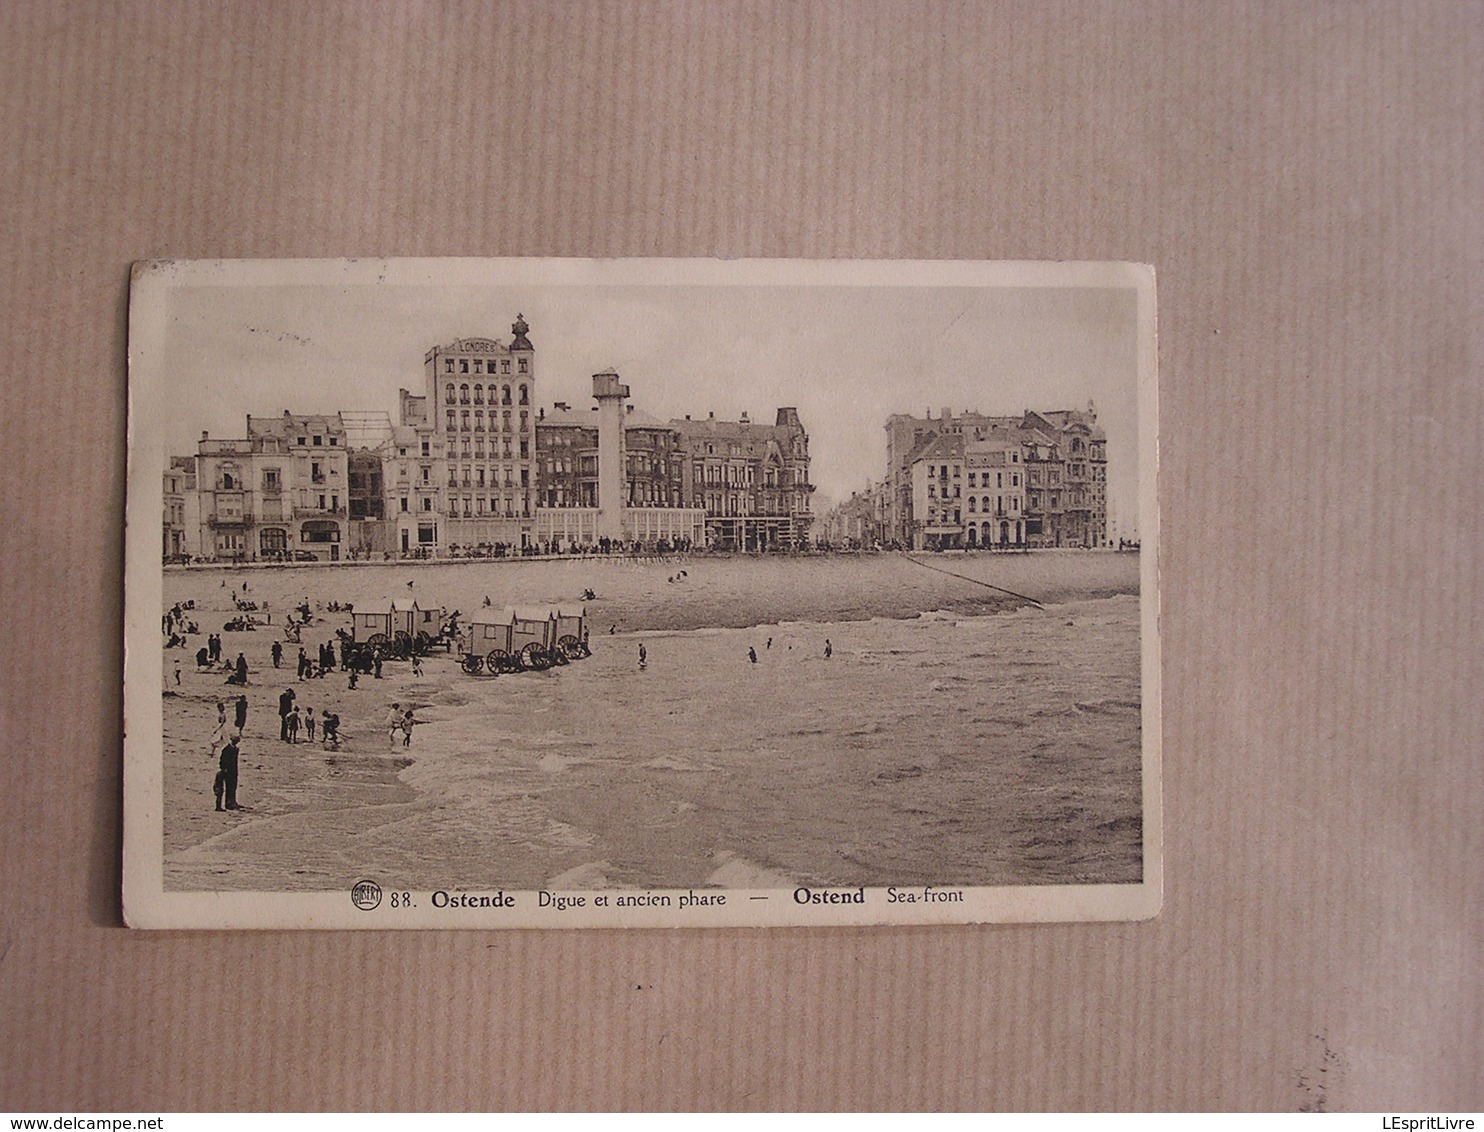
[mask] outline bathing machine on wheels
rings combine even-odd
[[[492,675],[529,669],[539,671],[587,656],[585,619],[580,611],[562,611],[548,607],[508,607],[498,613],[481,615],[465,625],[460,635],[461,667],[472,676],[485,671]]]

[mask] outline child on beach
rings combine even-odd
[[[402,745],[406,748],[410,747],[410,741],[414,725],[418,722],[414,717],[414,711],[410,708],[404,712],[401,724],[403,732],[403,738]]]
[[[307,742],[313,743],[315,739],[315,731],[316,719],[312,707],[305,706],[304,724]]]
[[[339,742],[338,730],[339,722],[339,716],[324,708],[321,729],[324,743],[338,750]]]
[[[414,653],[412,657],[412,674],[419,678],[423,676],[423,670],[420,656]]]
[[[389,735],[389,743],[395,745],[398,732],[402,729],[404,716],[399,703],[393,703],[386,719]]]
[[[288,715],[287,721],[289,741],[291,743],[297,743],[297,737],[300,725],[300,710],[296,705]]]

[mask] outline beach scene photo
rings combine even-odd
[[[833,922],[994,919],[996,894],[1015,893],[1014,918],[1106,917],[1099,895],[1148,892],[1158,879],[1157,747],[1151,745],[1152,408],[1139,400],[1153,346],[1150,295],[1125,273],[949,272],[915,264],[892,281],[835,266],[652,265],[646,270],[540,261],[390,261],[379,264],[147,265],[137,277],[133,331],[125,873],[147,926],[212,922],[204,898],[222,901],[223,926],[292,923],[264,908],[334,908],[304,927],[402,915],[400,926],[486,922],[661,923],[683,901],[746,922]]]

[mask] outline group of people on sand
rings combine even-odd
[[[293,689],[286,689],[279,697],[279,712],[281,723],[280,740],[292,744],[298,744],[300,730],[304,732],[306,742],[315,743],[317,722],[314,709],[308,706],[300,707],[296,702],[297,696]],[[323,744],[336,749],[339,745],[339,715],[326,708],[321,711],[318,724]]]
[[[410,743],[413,727],[420,722],[415,717],[414,709],[409,705],[404,711],[400,703],[393,703],[388,713],[386,721],[390,743],[395,745],[399,731],[402,737],[401,744],[404,748],[410,747]]]

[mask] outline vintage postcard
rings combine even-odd
[[[132,277],[126,603],[124,912],[129,925],[148,928],[435,928],[924,924],[1149,918],[1162,901],[1154,271],[1119,263],[475,260],[141,262]]]

